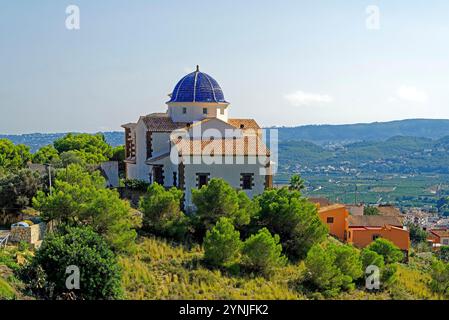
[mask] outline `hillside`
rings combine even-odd
[[[388,139],[394,136],[411,136],[438,139],[449,135],[449,120],[417,119],[410,119],[387,122],[381,122],[338,125],[313,125],[293,127],[283,127],[279,128],[279,136],[281,141],[295,140],[296,141],[303,140],[321,144],[334,143],[344,144],[359,141],[379,141]]]

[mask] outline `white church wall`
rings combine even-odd
[[[233,137],[241,137],[242,133],[241,129],[237,129],[229,124],[220,120],[214,118],[200,124],[194,125],[189,129],[188,133],[190,137],[197,138],[201,138],[212,137],[216,138]]]
[[[144,120],[139,120],[135,129],[136,131],[136,169],[135,167],[133,178],[136,179],[147,181],[149,182],[149,169],[145,162],[147,161],[146,134],[147,128],[143,121]]]
[[[209,178],[222,178],[228,182],[233,187],[240,190],[241,178],[241,173],[250,173],[254,174],[253,178],[254,186],[251,190],[242,190],[251,198],[262,193],[265,187],[265,175],[261,174],[260,169],[264,169],[264,164],[258,163],[257,157],[237,157],[239,162],[245,160],[245,164],[236,164],[235,160],[233,164],[226,164],[226,162],[231,163],[233,160],[231,156],[226,159],[224,159],[222,164],[216,164],[208,165],[203,163],[197,164],[185,164],[185,181],[186,191],[185,193],[186,207],[192,209],[192,199],[191,190],[196,188],[197,173],[206,173],[210,174]],[[192,162],[197,162],[198,158],[194,159],[190,158]],[[248,164],[249,161],[255,162],[255,164]]]
[[[153,132],[152,135],[152,148],[153,152],[152,153],[152,157],[156,157],[170,151],[170,133],[164,132]]]
[[[218,118],[226,122],[228,118],[227,104],[209,103],[169,103],[168,105],[169,115],[174,122],[187,122],[198,121],[202,120],[206,118]],[[203,114],[203,108],[207,108],[207,114]],[[183,108],[186,108],[186,113],[183,113]],[[221,110],[223,110],[223,115],[221,111]]]

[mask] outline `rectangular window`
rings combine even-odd
[[[197,174],[197,185],[198,189],[201,189],[203,186],[207,186],[208,182],[208,180],[209,174],[208,174],[201,173]]]
[[[153,168],[153,172],[154,182],[159,184],[160,185],[164,185],[163,167],[161,166],[156,166],[154,167]]]
[[[203,114],[206,114],[207,116],[208,112],[207,108],[203,108]]]
[[[334,217],[327,217],[327,223],[330,224],[334,223]]]
[[[241,186],[243,190],[250,190],[252,189],[253,175],[251,174],[242,174],[241,177]]]
[[[442,242],[443,245],[449,245],[449,239],[443,239]]]
[[[223,109],[222,107],[220,110],[221,115],[224,115],[225,111],[224,107]]]
[[[378,234],[372,236],[372,238],[373,242],[374,241],[379,238],[380,238],[380,235],[376,235]]]
[[[176,188],[177,184],[177,172],[173,172],[173,186],[175,186]]]
[[[185,114],[187,113],[187,108],[185,107],[182,108],[182,113]]]

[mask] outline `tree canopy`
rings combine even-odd
[[[17,170],[25,167],[28,162],[31,161],[32,156],[30,152],[28,147],[22,144],[14,145],[10,140],[6,139],[0,139],[0,168],[7,170]]]
[[[130,206],[128,202],[120,199],[119,194],[114,190],[106,189],[104,179],[97,170],[91,174],[81,167],[76,165],[71,165],[64,169],[59,170],[52,190],[52,194],[46,194],[40,190],[32,201],[35,208],[41,211],[41,216],[47,220],[55,220],[61,223],[73,226],[80,226],[90,225],[95,231],[104,236],[107,241],[117,250],[127,250],[132,244],[137,236],[134,227],[139,224],[138,217],[132,214]]]
[[[282,247],[279,236],[277,235],[272,236],[267,228],[263,228],[258,231],[258,233],[251,236],[244,242],[242,251],[243,255],[243,263],[251,269],[261,272],[264,274],[269,274],[274,268],[282,266],[287,263],[287,259],[282,254]]]
[[[209,181],[208,185],[201,188],[192,190],[192,199],[196,209],[195,216],[197,220],[197,228],[200,235],[204,234],[205,231],[209,229],[222,217],[227,217],[237,228],[249,224],[253,215],[257,210],[257,206],[254,206],[253,203],[243,191],[237,191],[222,179],[214,178]]]
[[[53,145],[48,145],[39,149],[33,156],[33,163],[59,165],[61,160],[58,152],[54,147]]]
[[[103,134],[97,134],[93,135],[89,134],[76,134],[70,133],[65,136],[54,141],[54,147],[58,152],[62,158],[64,153],[70,152],[72,158],[77,157],[89,164],[95,164],[109,160],[113,155],[113,148],[107,143]]]
[[[382,238],[378,238],[365,248],[375,252],[383,257],[386,264],[390,264],[402,261],[404,259],[404,255],[399,248],[395,246],[392,242],[386,239]]]
[[[362,264],[359,250],[356,249],[349,245],[337,245],[330,243],[324,244],[316,244],[312,246],[305,260],[305,264],[308,271],[308,277],[313,286],[325,295],[331,297],[336,295],[342,290],[352,290],[355,286],[354,282],[363,275]]]
[[[265,227],[273,234],[279,234],[282,245],[289,257],[294,258],[304,258],[314,243],[318,243],[324,240],[328,232],[327,226],[322,223],[318,215],[316,206],[305,198],[297,191],[291,191],[286,188],[276,189],[267,190],[256,198],[261,210],[256,217],[254,223],[259,228]]]
[[[47,235],[41,247],[37,252],[30,265],[22,270],[21,274],[31,290],[41,298],[52,299],[76,299],[85,300],[114,299],[122,297],[120,269],[115,256],[103,239],[89,227],[70,227],[59,233]],[[69,276],[67,270],[73,271],[69,268],[74,266],[79,272],[79,290],[68,289],[66,283]]]
[[[240,233],[236,231],[230,219],[222,217],[211,230],[207,230],[204,240],[205,259],[210,263],[217,266],[226,266],[238,261],[242,244],[240,238]]]
[[[143,213],[143,228],[158,235],[163,235],[180,239],[184,237],[187,230],[187,218],[181,210],[180,207],[180,203],[183,196],[182,191],[174,187],[168,190],[156,183],[154,183],[148,187],[147,193],[142,197],[139,203],[139,207]]]
[[[43,185],[42,180],[39,174],[28,169],[22,169],[17,172],[10,172],[4,176],[0,176],[0,210],[4,212],[10,211],[11,212],[18,211],[31,204],[31,200],[36,194],[38,190],[42,189]]]

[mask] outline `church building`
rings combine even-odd
[[[238,119],[229,117],[229,103],[225,99],[223,92],[216,80],[207,74],[200,71],[198,66],[196,71],[185,76],[176,84],[168,102],[166,112],[141,116],[136,123],[129,123],[122,126],[125,130],[126,175],[128,179],[144,180],[150,183],[158,183],[168,188],[174,186],[184,190],[184,206],[188,212],[192,208],[191,189],[200,188],[213,178],[222,178],[235,188],[245,191],[250,197],[262,193],[264,189],[272,186],[270,152],[263,141],[262,130],[254,119]]]

